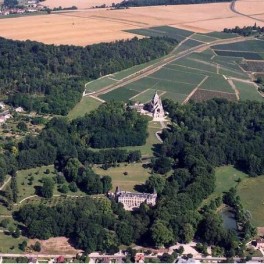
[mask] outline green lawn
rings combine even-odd
[[[237,180],[239,179],[244,180],[248,176],[244,173],[238,170],[232,166],[224,166],[216,168],[216,174],[215,172],[216,180],[216,187],[214,191],[204,202],[204,204],[208,203],[209,201],[218,197],[222,195],[224,191],[225,192],[227,191],[232,187],[236,187],[238,184]]]
[[[14,253],[14,254],[18,253],[22,253],[22,252],[18,247],[18,245],[24,241],[24,240],[28,240],[26,239],[28,238],[21,236],[18,238],[13,238],[12,236],[4,234],[5,233],[0,232],[0,252],[3,253]]]
[[[241,199],[243,205],[246,210],[249,210],[252,216],[252,222],[255,226],[262,227],[264,226],[264,190],[264,176],[259,176],[257,177],[244,179],[239,185],[238,188],[238,193]]]
[[[82,97],[81,101],[76,105],[75,106],[68,114],[69,119],[74,119],[78,117],[84,116],[86,113],[90,113],[90,112],[98,107],[101,103],[101,102],[91,97],[87,96],[83,97]]]
[[[256,88],[253,84],[245,83],[237,81],[233,81],[236,87],[239,90],[239,94],[240,100],[253,100],[257,101],[264,102],[264,101],[263,97],[259,94]]]
[[[153,157],[153,145],[155,144],[159,144],[162,142],[158,141],[158,140],[156,136],[156,132],[161,130],[161,126],[159,122],[150,121],[148,127],[148,134],[149,134],[145,145],[141,146],[124,147],[124,149],[131,150],[140,150],[143,157]]]
[[[25,170],[21,170],[17,172],[17,183],[19,191],[18,196],[18,202],[25,198],[36,194],[36,186],[37,188],[42,186],[42,183],[39,181],[44,177],[52,177],[56,176],[56,175],[53,164],[48,166],[44,166]],[[54,195],[55,195],[62,194],[57,190],[58,186],[58,185],[56,184],[54,188]],[[69,192],[66,194],[73,195],[83,194],[83,193],[79,191],[75,193]],[[32,185],[29,185],[29,179],[32,175],[34,178]],[[50,172],[51,173],[47,174],[46,175],[45,171],[49,168]]]
[[[96,173],[100,175],[107,175],[111,176],[112,180],[113,190],[112,188],[113,192],[118,185],[122,190],[130,191],[134,191],[134,186],[137,185],[143,184],[148,178],[150,174],[150,173],[149,169],[145,169],[142,167],[142,163],[124,164],[123,162],[120,166],[121,167],[111,168],[107,169],[109,170],[104,170],[95,166],[93,168]],[[127,174],[129,175],[124,175],[125,172],[129,173]]]

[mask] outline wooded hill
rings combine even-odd
[[[21,106],[30,111],[33,110],[39,113],[49,113],[62,115],[66,115],[70,109],[74,107],[81,98],[85,82],[112,73],[149,61],[167,54],[176,45],[177,41],[164,38],[153,38],[124,40],[111,43],[104,43],[83,47],[60,45],[62,46],[48,45],[31,41],[14,41],[0,38],[0,93],[8,96],[7,102],[15,106]]]

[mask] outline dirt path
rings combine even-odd
[[[0,188],[0,190],[1,192],[10,181],[11,180],[11,176],[9,176],[9,177],[3,184]]]
[[[89,94],[90,97],[99,101],[103,103],[104,103],[106,102],[102,99],[96,96],[90,95]]]
[[[209,76],[206,76],[195,88],[186,98],[183,102],[182,104],[186,104],[198,89],[207,79]]]
[[[236,87],[232,80],[231,79],[227,79],[228,82],[231,87],[235,92],[237,100],[239,100],[240,99],[239,92]]]

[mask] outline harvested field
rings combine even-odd
[[[202,33],[207,33],[211,31],[223,30],[223,24],[226,27],[231,27],[247,25],[254,25],[254,19],[241,16],[232,12],[229,8],[230,3],[214,3],[212,4],[182,5],[172,6],[163,6],[132,8],[121,10],[91,9],[87,10],[78,10],[74,12],[60,13],[48,15],[23,17],[0,20],[1,36],[8,38],[20,40],[25,40],[29,39],[51,44],[62,44],[85,45],[107,41],[107,42],[119,39],[132,38],[136,34],[124,32],[128,30],[139,29],[144,29],[157,26],[156,31],[168,32],[165,34],[174,34],[170,28],[170,33],[164,26],[170,25],[172,27],[179,28]],[[54,6],[68,6],[77,5],[77,0],[61,0],[55,1],[51,0],[47,0],[44,5],[53,5],[50,3],[55,2]],[[86,8],[95,3],[100,4],[100,0],[91,1],[88,6],[85,0],[78,0],[80,3],[79,8]],[[207,36],[217,38],[226,37],[226,35],[215,33]],[[185,33],[178,31],[176,34],[178,38],[185,36]],[[259,12],[258,1],[254,5],[257,14]],[[259,26],[264,26],[264,23],[256,21]]]
[[[215,98],[221,98],[226,99],[230,101],[236,101],[237,99],[235,94],[233,93],[229,93],[214,91],[208,90],[198,89],[193,95],[190,99],[191,100],[193,100],[197,102],[201,102]]]

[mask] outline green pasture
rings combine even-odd
[[[244,101],[245,100],[253,100],[262,102],[264,101],[262,96],[258,93],[257,89],[253,84],[236,81],[233,81],[236,87],[239,92],[239,94],[240,100]]]
[[[264,176],[257,176],[259,177],[245,178],[238,186],[238,193],[241,199],[244,208],[250,212],[252,216],[252,222],[255,226],[262,227],[264,226],[264,212],[263,214],[264,206],[264,190],[263,192],[264,184]]]
[[[90,113],[91,111],[96,109],[101,103],[101,102],[91,97],[87,96],[83,97],[82,97],[81,101],[76,105],[75,106],[68,114],[68,118],[72,120],[78,117],[84,116],[86,114]]]
[[[28,240],[26,237],[20,236],[19,238],[15,238],[10,235],[6,234],[2,232],[0,232],[0,252],[3,253],[16,254],[23,253],[17,246],[25,240],[27,241]]]
[[[215,176],[216,180],[215,185],[216,186],[214,192],[204,201],[204,205],[205,204],[214,199],[220,196],[225,192],[227,192],[230,188],[238,186],[239,183],[238,182],[239,179],[243,180],[248,177],[247,174],[244,173],[238,170],[232,166],[222,166],[215,169]]]
[[[36,194],[36,189],[41,187],[42,183],[40,182],[43,177],[48,177],[52,178],[56,176],[56,173],[53,165],[48,165],[50,166],[45,166],[29,169],[17,171],[17,183],[19,192],[18,193],[18,202],[25,198]],[[58,186],[59,185],[55,184],[54,191],[54,195],[62,194],[57,190]],[[83,193],[79,191],[75,193],[73,193],[70,191],[67,193],[73,195],[83,194]],[[33,177],[33,180],[31,185],[30,183],[30,178]],[[50,173],[46,173],[47,168],[49,171],[50,169]]]
[[[93,169],[97,174],[102,175],[109,175],[112,179],[113,192],[116,188],[118,185],[122,190],[131,191],[135,191],[134,188],[137,184],[138,185],[144,184],[150,175],[150,170],[148,169],[144,169],[142,165],[142,163],[135,163],[129,164],[121,163],[119,167],[112,167],[107,170],[103,170],[98,166],[94,166]],[[127,175],[124,174],[127,173]]]
[[[202,89],[218,91],[225,92],[234,93],[233,89],[231,87],[227,81],[223,76],[219,75],[219,77],[208,77],[203,84],[199,87]]]

